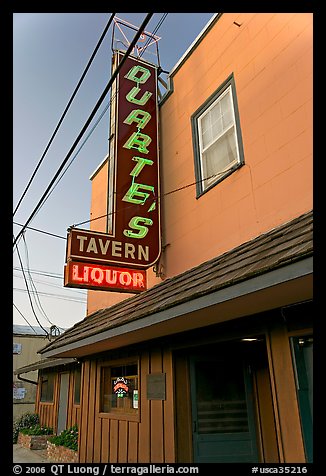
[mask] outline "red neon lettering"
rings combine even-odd
[[[120,388],[126,391],[127,393],[129,390],[128,386],[120,382],[121,383],[117,383],[114,387],[113,389],[115,393],[119,388],[120,390]]]
[[[97,283],[100,284],[103,282],[104,276],[104,272],[99,268],[93,268],[91,272],[91,279]],[[96,275],[98,272],[98,276]]]
[[[122,289],[123,288],[138,291],[146,289],[146,272],[137,270],[131,270],[124,268],[115,268],[111,269],[103,265],[90,266],[83,263],[79,263],[73,262],[70,267],[69,278],[70,283],[80,287],[89,287],[100,288],[113,287]]]
[[[120,274],[119,281],[122,285],[130,285],[130,284],[132,280],[131,276],[129,272],[123,272]]]
[[[116,284],[117,282],[117,271],[111,270],[106,270],[106,282],[109,284]]]

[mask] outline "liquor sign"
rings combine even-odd
[[[161,253],[160,215],[158,199],[159,193],[157,78],[157,67],[151,64],[130,56],[123,64],[116,80],[115,90],[117,95],[114,112],[114,168],[110,170],[111,176],[109,182],[114,188],[109,211],[111,218],[110,234],[73,228],[69,230],[67,242],[67,263],[71,260],[129,267],[136,269],[147,269],[157,261]],[[119,64],[123,55],[117,51],[114,61]]]
[[[91,265],[91,264],[83,262],[69,261],[65,267],[64,285],[68,287],[86,288],[87,289],[112,291],[134,293],[138,293],[147,289],[146,278],[146,271],[142,270],[133,270],[129,268],[121,268],[96,264]]]

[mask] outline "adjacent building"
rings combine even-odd
[[[38,352],[46,343],[46,335],[44,330],[39,327],[32,327],[25,325],[13,325],[13,371],[30,363],[42,359]],[[37,380],[38,375],[36,370],[28,375],[24,380],[20,379],[14,374],[13,383],[13,420],[15,420],[23,414],[27,412],[34,412],[35,408]]]
[[[215,15],[170,73],[170,88],[159,104],[160,195],[162,249],[159,260],[147,272],[148,290],[136,295],[89,290],[87,316],[39,352],[50,362],[60,359],[75,359],[69,372],[60,367],[40,370],[36,409],[41,411],[43,424],[49,424],[49,413],[39,410],[48,404],[53,407],[52,420],[57,419],[62,407],[68,421],[77,421],[74,393],[78,394],[79,462],[151,462],[155,463],[192,462],[309,462],[313,460],[312,447],[313,256],[312,111],[312,13],[225,13]],[[92,175],[91,218],[105,215],[107,208],[109,156]],[[106,220],[92,222],[92,230],[106,232]],[[58,405],[60,390],[66,387],[66,398]]]

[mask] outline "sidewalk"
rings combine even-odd
[[[27,449],[18,444],[13,444],[13,463],[49,463],[53,462],[47,458],[47,453],[46,449],[40,450],[31,450]]]

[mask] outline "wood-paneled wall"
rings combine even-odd
[[[173,463],[175,458],[174,431],[172,365],[172,352],[158,348],[144,351],[134,357],[139,361],[139,411],[138,418],[119,417],[119,418],[107,416],[99,411],[100,391],[99,379],[101,365],[110,361],[101,359],[85,361],[83,365],[82,380],[82,393],[83,403],[80,424],[80,436],[79,460],[82,464],[86,462],[151,463]],[[166,400],[147,400],[146,378],[149,373],[166,373]]]
[[[54,390],[53,402],[40,402],[40,395],[41,390],[40,379],[40,374],[39,377],[39,384],[37,388],[37,394],[36,398],[35,411],[39,416],[41,425],[52,427],[56,434],[59,403],[60,385],[60,374],[57,370],[55,373]],[[74,369],[67,371],[65,372],[69,372],[69,387],[67,411],[67,420],[66,427],[68,428],[76,424],[79,426],[80,420],[80,405],[74,405]]]

